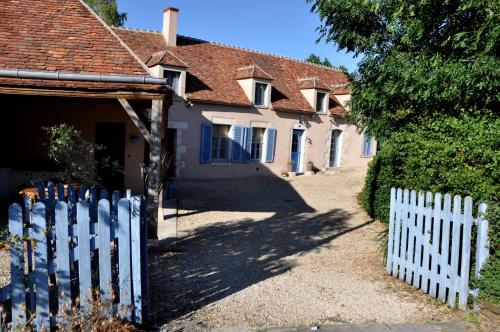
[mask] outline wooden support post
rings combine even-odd
[[[148,197],[147,214],[149,229],[153,234],[157,234],[158,222],[159,195],[161,176],[161,133],[163,112],[165,100],[161,99],[152,101],[150,136],[150,151],[149,162],[148,185]]]
[[[151,134],[138,116],[130,104],[126,99],[122,98],[118,98],[118,100],[133,122],[144,137],[145,138],[147,142],[151,144]]]

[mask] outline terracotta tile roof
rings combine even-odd
[[[217,104],[224,104],[252,106],[237,81],[239,68],[251,65],[257,66],[273,79],[272,100],[273,109],[306,112],[316,112],[308,103],[300,91],[298,79],[306,77],[318,77],[325,86],[330,87],[341,84],[346,88],[333,90],[338,94],[349,94],[347,86],[348,80],[343,71],[297,60],[215,43],[182,36],[177,37],[177,47],[167,47],[161,33],[155,31],[120,28],[112,28],[145,62],[155,53],[167,49],[183,61],[189,64],[186,86],[186,93],[190,99]],[[337,114],[344,112],[344,108],[332,97],[330,103],[330,112]]]
[[[11,0],[1,0],[0,5],[0,68],[47,71],[58,71],[82,73],[90,73],[149,76],[146,68],[139,58],[135,57],[119,37],[79,0],[25,0],[21,1]],[[20,85],[24,86],[60,88],[121,89],[141,90],[164,89],[162,86],[135,84],[98,83],[73,82],[1,78],[0,84],[12,86]]]
[[[254,78],[258,78],[268,80],[273,80],[272,76],[271,76],[261,68],[257,65],[249,65],[247,66],[241,67],[237,69],[236,76],[235,78],[238,80],[241,79]]]

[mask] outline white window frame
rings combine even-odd
[[[165,68],[164,66],[163,71],[163,78],[166,78],[167,72],[177,73],[179,76],[178,75],[177,86],[175,87],[173,86],[171,87],[177,96],[180,96],[181,94],[181,81],[183,77],[183,71],[170,68]]]
[[[327,105],[329,98],[329,93],[325,91],[317,90],[315,92],[315,109],[316,113],[321,114],[325,114],[328,108],[328,105]],[[319,94],[323,94],[324,96],[322,101],[321,102],[321,108],[322,109],[318,110],[318,104],[319,103],[318,96]]]
[[[256,126],[258,127],[252,127],[252,145],[250,151],[250,162],[255,162],[264,163],[265,161],[265,157],[267,141],[267,128],[260,127]],[[257,159],[253,159],[252,156],[253,139],[255,136],[254,134],[256,129],[261,130],[263,130],[262,143],[260,151],[260,157]]]
[[[211,148],[210,152],[211,156],[211,160],[213,164],[219,164],[223,163],[226,164],[230,162],[231,158],[231,154],[232,144],[230,144],[231,140],[231,136],[232,126],[228,124],[212,123],[212,141],[213,139],[215,130],[215,126],[224,126],[228,127],[228,130],[226,140],[226,158],[224,159],[218,158],[214,158],[213,155],[213,140],[211,143]],[[220,150],[221,139],[219,137],[218,142],[218,149]],[[218,153],[220,156],[220,151]]]
[[[270,102],[271,84],[268,82],[260,80],[254,80],[253,85],[253,103],[255,107],[260,108],[268,108],[270,104]],[[266,86],[265,92],[263,97],[264,103],[265,104],[256,104],[256,99],[257,84],[261,84]]]

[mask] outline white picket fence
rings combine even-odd
[[[460,196],[445,195],[420,192],[391,188],[389,235],[388,239],[387,272],[430,295],[453,308],[457,307],[466,311],[468,295],[478,296],[478,290],[469,290],[470,264],[471,260],[472,228],[477,227],[476,251],[475,264],[477,277],[488,255],[488,221],[483,218],[487,208],[486,204],[479,204],[477,217],[473,218],[473,203],[471,197],[465,197],[463,204]]]

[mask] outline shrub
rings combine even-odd
[[[106,147],[105,146],[93,144],[83,139],[81,132],[70,125],[64,123],[43,129],[47,132],[48,138],[48,157],[58,165],[63,171],[63,180],[70,183],[74,182],[86,185],[96,186],[100,184],[101,180],[98,174],[109,169],[112,174],[118,174],[124,172],[117,161],[113,161],[107,156],[96,160],[95,156],[97,152],[103,151]]]

